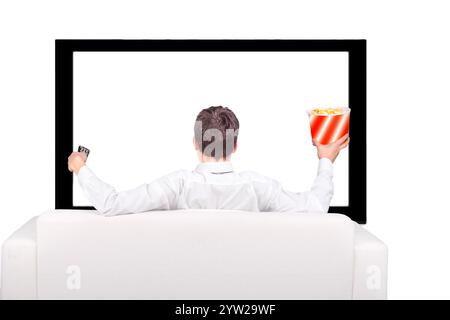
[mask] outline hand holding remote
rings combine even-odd
[[[84,166],[87,160],[87,158],[90,152],[90,150],[82,146],[78,146],[78,152],[72,152],[72,153],[68,158],[68,170],[71,172],[75,172],[77,175],[82,166]]]

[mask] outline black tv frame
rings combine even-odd
[[[349,62],[349,106],[352,110],[350,125],[351,142],[349,146],[349,206],[330,206],[329,212],[345,214],[355,221],[362,224],[367,223],[366,212],[366,40],[362,39],[354,40],[312,40],[290,39],[165,39],[143,40],[121,40],[91,39],[87,40],[69,39],[56,39],[55,44],[55,193],[55,209],[72,209],[91,210],[95,207],[73,205],[73,174],[67,170],[67,158],[74,149],[73,142],[73,56],[74,52],[106,52],[123,51],[128,52],[151,51],[273,51],[348,52]]]

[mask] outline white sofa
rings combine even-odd
[[[222,299],[385,299],[387,282],[387,248],[382,242],[345,216],[337,214],[261,213],[227,210],[189,210],[163,211],[108,217],[99,216],[95,211],[77,210],[54,210],[34,217],[4,242],[2,250],[2,299]]]

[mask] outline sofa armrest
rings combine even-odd
[[[387,258],[388,254],[387,247],[384,243],[362,227],[355,223],[354,253],[353,294],[353,299],[359,300],[380,299],[387,299]]]
[[[2,250],[2,255],[1,264],[2,262],[1,275],[2,282],[1,289],[1,299],[37,299],[37,255],[36,232],[36,221],[37,217],[34,217],[15,232],[3,243]]]

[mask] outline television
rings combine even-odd
[[[81,144],[91,150],[87,164],[100,179],[112,185],[119,191],[133,188],[179,169],[193,170],[198,162],[192,142],[195,118],[199,111],[207,107],[221,105],[234,111],[240,122],[238,148],[232,159],[233,167],[238,171],[252,170],[278,180],[287,191],[308,191],[317,173],[317,152],[311,141],[310,125],[307,109],[326,107],[349,107],[351,111],[349,147],[342,150],[334,163],[334,193],[329,212],[345,214],[358,223],[366,223],[366,40],[225,39],[94,40],[59,39],[55,41],[56,56],[55,209],[93,209],[78,185],[76,176],[67,170],[67,157]]]

